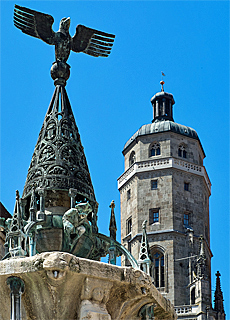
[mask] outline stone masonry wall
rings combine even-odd
[[[145,219],[148,221],[147,226],[148,239],[151,252],[158,249],[164,252],[165,262],[165,287],[158,289],[175,305],[179,305],[190,304],[190,290],[188,286],[190,279],[189,259],[177,260],[199,253],[199,237],[202,233],[205,239],[205,245],[207,257],[207,268],[210,276],[210,267],[211,253],[209,247],[210,240],[209,221],[209,200],[210,192],[205,181],[204,177],[189,171],[183,171],[175,168],[155,169],[150,167],[148,171],[135,174],[120,190],[121,198],[121,214],[122,242],[126,247],[130,249],[135,258],[138,259],[139,253],[142,229],[142,223]],[[129,169],[129,161],[131,153],[135,151],[135,162],[154,160],[171,157],[197,165],[203,165],[203,160],[205,156],[201,145],[199,141],[182,135],[171,132],[164,132],[139,137],[124,151],[125,161],[125,170]],[[184,225],[184,213],[188,214],[189,220],[189,226],[194,229],[193,246],[187,232],[187,226]],[[155,143],[159,143],[161,148],[161,154],[150,158],[150,152],[151,146]],[[151,224],[151,209],[159,209],[159,221]],[[182,144],[186,151],[186,158],[178,157],[178,149]],[[127,235],[127,221],[132,215],[132,230],[131,234]],[[157,188],[152,191],[151,186],[151,180],[157,180]],[[184,182],[188,184],[189,190],[185,190]],[[130,200],[127,199],[127,191],[130,190]]]

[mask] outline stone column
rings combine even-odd
[[[156,104],[155,112],[156,110],[155,115],[157,118],[159,115],[159,102],[157,99]]]
[[[81,297],[82,301],[80,307],[80,320],[86,320],[90,319],[99,320],[103,319],[104,320],[111,320],[111,317],[108,312],[106,308],[106,303],[109,298],[109,293],[112,286],[111,282],[100,279],[86,278],[84,285],[82,289],[82,293]]]
[[[45,220],[45,198],[47,193],[45,189],[41,188],[39,188],[38,191],[37,191],[40,197],[40,213],[39,211],[37,219],[38,218],[40,220]]]
[[[14,277],[12,276],[8,278],[7,279],[6,281],[9,286],[11,290],[11,320],[22,320],[21,313],[21,296],[24,291],[24,284],[23,280],[17,277]]]
[[[77,194],[77,189],[70,188],[69,191],[69,196],[71,199],[71,208],[75,208],[75,198]]]
[[[163,99],[163,103],[162,114],[161,115],[165,116],[166,112],[166,101],[167,100]]]
[[[20,201],[21,209],[22,218],[25,220],[29,219],[28,218],[28,216],[26,219],[25,208],[27,203],[27,199],[22,199],[21,197]]]

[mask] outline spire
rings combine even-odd
[[[214,309],[217,313],[216,319],[225,320],[225,314],[223,302],[224,301],[223,297],[223,293],[221,289],[220,278],[221,275],[219,271],[217,271],[216,276],[216,288],[214,296],[215,297],[214,302]]]
[[[115,215],[114,211],[115,205],[114,201],[113,199],[109,207],[111,208],[111,212],[110,223],[109,228],[111,241],[110,242],[110,246],[108,252],[109,250],[109,263],[115,265],[116,265],[116,263],[117,251],[113,240],[117,241],[116,240],[116,231],[117,231]]]
[[[147,220],[145,220],[142,224],[142,228],[143,230],[141,244],[139,255],[138,264],[141,270],[142,270],[148,274],[149,276],[150,274],[150,267],[151,261],[149,255],[149,249],[147,237],[146,228]]]
[[[199,255],[198,255],[196,264],[197,270],[197,277],[202,278],[205,276],[205,263],[206,261],[204,247],[204,239],[202,235],[201,235],[199,239],[200,241],[200,250]]]
[[[23,231],[23,224],[22,220],[20,207],[19,202],[19,192],[20,191],[16,190],[16,199],[14,211],[12,219],[9,230],[6,237],[6,241],[8,241],[9,252],[12,257],[19,256],[24,256],[26,253],[25,247],[26,243],[25,244],[26,236]]]
[[[165,82],[163,80],[163,76],[165,76],[165,75],[162,71],[162,80],[160,81],[161,87],[161,92],[156,93],[151,99],[151,101],[153,108],[153,118],[152,122],[154,122],[157,120],[169,120],[174,121],[173,116],[173,106],[175,103],[173,96],[173,95],[164,91],[164,86]]]
[[[36,197],[34,189],[33,188],[32,192],[30,204],[30,210],[29,208],[30,214],[30,221],[36,221],[36,212],[37,210]]]
[[[30,198],[33,189],[38,190],[41,188],[48,191],[47,198],[49,198],[49,192],[55,190],[64,191],[66,201],[70,201],[68,195],[68,191],[71,187],[77,190],[76,201],[89,201],[95,204],[95,196],[86,159],[78,130],[67,94],[65,89],[66,81],[69,77],[70,73],[68,64],[59,61],[54,63],[51,69],[51,75],[54,81],[55,86],[55,90],[41,129],[28,172],[23,194],[23,198]]]
[[[110,222],[109,229],[110,233],[110,237],[114,240],[116,240],[116,233],[117,229],[115,216],[114,212],[115,204],[113,199],[109,207],[111,208],[111,213]]]

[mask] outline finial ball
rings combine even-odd
[[[70,75],[70,66],[66,63],[61,61],[57,61],[55,62],[54,62],[51,68],[51,76],[53,80],[58,80],[58,79],[67,81]]]

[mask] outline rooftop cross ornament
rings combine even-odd
[[[54,18],[51,15],[42,13],[28,8],[15,5],[14,14],[14,25],[22,31],[22,32],[34,37],[38,38],[50,45],[55,45],[55,51],[56,61],[67,62],[71,50],[75,52],[82,52],[97,57],[101,56],[106,57],[110,54],[113,44],[115,36],[111,34],[106,33],[80,25],[77,26],[75,35],[72,38],[69,33],[70,22],[70,18],[61,18],[59,29],[56,33],[51,29],[54,22]]]

